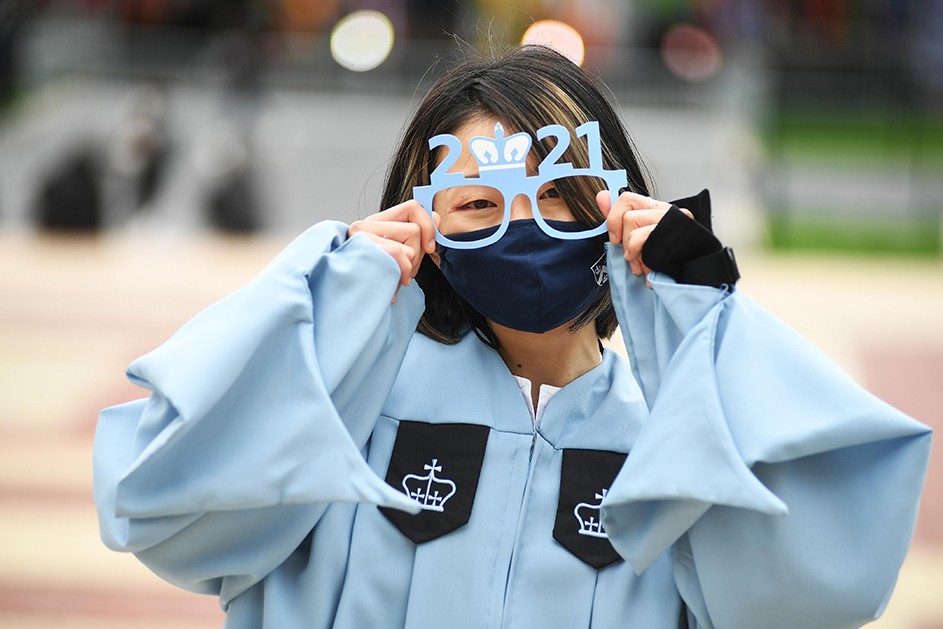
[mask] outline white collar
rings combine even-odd
[[[514,375],[529,409],[535,428],[538,426],[544,410],[551,398],[562,388],[546,384],[541,384],[538,393],[538,397],[536,409],[532,398],[532,384],[530,380],[521,376]]]

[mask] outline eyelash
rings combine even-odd
[[[458,210],[483,210],[488,209],[495,206],[494,202],[490,201],[487,199],[474,199],[458,205]],[[479,203],[484,203],[489,205],[483,207],[468,207]]]
[[[456,204],[456,209],[460,211],[485,210],[494,208],[497,204],[486,198],[478,198]],[[545,190],[538,196],[538,200],[549,199],[560,199],[561,195],[555,186]],[[473,207],[479,203],[488,204],[483,207]]]

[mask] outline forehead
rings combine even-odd
[[[463,144],[467,144],[467,140],[476,136],[493,136],[496,123],[501,122],[502,126],[507,126],[503,120],[491,115],[476,115],[462,123],[454,130],[450,133],[463,141]]]
[[[463,123],[449,133],[461,141],[462,151],[460,158],[446,171],[452,173],[461,173],[468,177],[479,177],[479,165],[469,148],[469,142],[472,138],[480,136],[491,138],[495,137],[495,126],[499,121],[504,128],[507,135],[517,132],[513,127],[509,127],[502,119],[489,115],[476,115]],[[535,174],[538,161],[534,154],[530,154],[527,160],[529,176]],[[447,151],[439,149],[435,156],[435,165],[439,164],[445,159]]]

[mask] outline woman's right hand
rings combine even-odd
[[[367,235],[396,261],[401,271],[400,285],[404,286],[409,285],[418,271],[423,255],[436,252],[436,228],[433,219],[417,201],[410,200],[352,223],[348,230],[348,238],[359,233]]]

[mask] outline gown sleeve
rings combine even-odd
[[[630,271],[618,248],[609,254],[610,286],[632,366],[650,409],[650,417],[603,503],[603,520],[612,544],[640,574],[665,550],[672,552],[676,583],[698,628],[736,629],[814,627],[818,629],[858,627],[881,615],[911,541],[929,453],[930,430],[866,392],[795,332],[733,289],[679,284],[661,273],[650,274],[651,289]]]
[[[395,377],[423,307],[423,293],[414,285],[402,288],[391,306],[400,272],[395,262],[363,235],[346,239],[346,224],[322,222],[298,237],[251,283],[201,312],[162,346],[132,363],[127,373],[132,381],[151,391],[150,398],[105,409],[100,416],[94,447],[95,496],[102,538],[110,548],[133,552],[158,575],[186,589],[220,595],[223,605],[279,565],[309,533],[330,502],[364,502],[415,512],[417,506],[373,473],[361,455]]]

